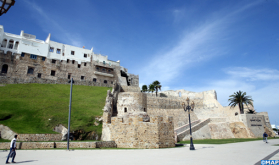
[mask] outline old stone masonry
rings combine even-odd
[[[193,139],[213,139],[236,138],[247,138],[262,137],[263,131],[267,132],[271,136],[275,136],[271,128],[267,111],[254,114],[239,114],[239,108],[223,107],[217,100],[217,94],[215,90],[201,92],[199,93],[184,90],[170,91],[164,91],[159,93],[157,97],[150,94],[141,92],[139,86],[139,76],[128,73],[128,70],[120,65],[120,61],[112,61],[107,59],[109,57],[93,53],[93,48],[90,50],[50,41],[50,33],[45,41],[39,40],[33,35],[22,32],[18,35],[4,32],[4,27],[0,25],[0,65],[1,69],[0,78],[0,84],[27,83],[41,83],[68,84],[69,78],[74,78],[76,85],[103,86],[113,87],[107,91],[106,103],[103,109],[103,116],[102,141],[114,141],[117,147],[122,148],[159,148],[174,147],[177,141],[188,140],[190,135],[188,114],[182,109],[182,103],[188,98],[196,103],[195,109],[190,113],[192,129]],[[244,107],[246,112],[253,107]]]

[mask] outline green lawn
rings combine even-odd
[[[11,140],[8,140],[0,138],[0,142],[11,142]]]
[[[56,133],[52,131],[55,126],[59,124],[62,124],[67,127],[68,120],[69,102],[70,85],[54,84],[8,84],[5,86],[0,86],[0,123],[9,127],[14,131],[18,133],[25,133],[29,134],[40,133]],[[99,134],[101,134],[102,128],[102,122],[98,126],[94,126],[95,116],[102,116],[102,109],[105,105],[106,91],[112,88],[102,87],[87,86],[73,85],[71,124],[71,130],[75,130],[82,129],[87,132],[91,131],[95,131]]]
[[[252,141],[259,140],[263,140],[263,138],[234,138],[232,139],[209,139],[197,140],[193,140],[193,143],[196,144],[225,144],[230,143],[243,142]],[[184,144],[190,144],[190,141],[182,141],[180,142],[177,143]],[[270,139],[276,139],[274,138],[267,138]]]

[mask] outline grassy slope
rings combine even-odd
[[[252,141],[259,140],[263,140],[263,138],[233,138],[231,139],[209,139],[197,140],[193,140],[193,143],[196,144],[225,144],[230,143],[243,142]],[[190,144],[190,141],[182,141],[180,142],[177,143],[184,144]],[[270,139],[274,139],[272,136],[271,138],[267,138]]]
[[[56,133],[51,130],[55,127],[54,126],[60,123],[67,127],[69,106],[69,101],[70,85],[54,84],[11,84],[0,87],[0,124],[3,124],[9,127],[14,131],[18,133]],[[105,103],[106,91],[111,88],[103,87],[81,86],[77,86],[73,86],[72,108],[71,121],[71,130],[82,129],[86,131],[97,131],[100,135],[102,125],[96,126],[93,124],[96,116],[102,116],[102,109]],[[9,119],[3,120],[6,116],[12,116]]]

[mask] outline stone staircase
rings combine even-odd
[[[183,126],[176,129],[175,130],[176,136],[178,137],[176,137],[178,142],[181,141],[182,141],[182,139],[186,136],[190,134],[190,131],[189,124],[187,124]],[[199,120],[198,120],[191,122],[191,125],[192,133],[198,130],[210,122],[211,120],[209,117],[208,119],[202,120],[203,121]]]

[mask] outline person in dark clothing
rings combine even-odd
[[[268,135],[265,131],[263,135],[263,136],[265,140],[263,141],[267,143],[268,143],[267,140]]]
[[[16,155],[16,151],[15,153],[16,148],[16,144],[17,134],[16,136],[15,134],[14,139],[12,139],[10,146],[10,151],[7,158],[6,163],[6,164],[10,164],[9,163],[8,161],[12,154],[12,163],[16,163],[14,160]]]

